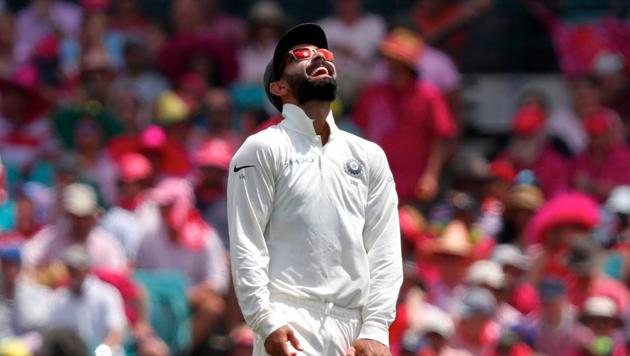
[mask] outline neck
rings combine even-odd
[[[326,119],[330,111],[330,102],[326,101],[313,100],[303,104],[301,108],[309,118],[313,119],[313,126],[315,131],[317,135],[321,136],[322,140],[322,143],[326,143],[328,139],[330,132],[330,128],[327,123]]]

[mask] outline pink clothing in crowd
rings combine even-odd
[[[42,267],[60,260],[66,248],[76,243],[70,236],[69,229],[69,220],[61,219],[58,223],[45,227],[23,246],[23,259],[25,266],[34,267]],[[101,267],[105,267],[116,270],[122,270],[127,268],[127,262],[125,253],[123,248],[119,241],[103,229],[97,226],[92,229],[85,241],[85,246],[91,258],[91,263],[94,268]]]
[[[545,146],[540,153],[537,159],[529,164],[525,164],[510,156],[509,152],[502,154],[499,158],[510,162],[516,171],[527,170],[533,171],[542,190],[547,197],[551,197],[567,190],[570,184],[570,165],[564,157],[549,146]]]
[[[630,294],[626,286],[617,280],[602,274],[595,277],[588,288],[584,288],[569,281],[568,283],[568,296],[571,303],[581,310],[585,302],[589,297],[598,296],[605,296],[611,298],[617,305],[622,314],[629,310],[630,302]]]
[[[188,278],[190,287],[205,282],[218,293],[223,293],[227,291],[229,279],[229,272],[226,257],[226,251],[214,229],[207,229],[206,242],[202,250],[193,250],[170,239],[163,224],[157,233],[144,239],[141,244],[135,262],[137,268],[161,270],[182,270]]]
[[[367,88],[362,94],[357,101],[354,114],[355,123],[363,130],[366,138],[379,144],[386,153],[396,184],[399,197],[402,201],[413,199],[416,185],[425,170],[431,151],[432,144],[437,140],[453,137],[456,132],[456,125],[440,90],[425,81],[421,81],[403,92],[397,92],[390,86],[386,84],[375,84]]]
[[[588,150],[577,157],[575,163],[574,176],[585,175],[592,181],[597,183],[610,184],[614,186],[626,184],[630,184],[630,148],[620,144],[612,147],[609,152],[602,161],[597,161],[593,155]]]
[[[64,1],[56,0],[52,0],[48,12],[47,17],[42,17],[36,10],[34,5],[29,6],[18,14],[16,20],[16,40],[14,56],[17,62],[20,63],[27,61],[30,57],[35,45],[45,36],[59,31],[63,37],[77,37],[80,31],[82,20],[82,14],[81,9],[77,6]]]

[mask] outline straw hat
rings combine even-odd
[[[427,254],[432,255],[444,254],[465,257],[471,257],[473,246],[470,240],[469,233],[464,223],[458,220],[454,220],[447,225],[441,237],[428,241],[424,249]]]

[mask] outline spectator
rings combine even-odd
[[[111,103],[111,107],[113,115],[122,126],[125,133],[133,135],[138,135],[149,125],[153,107],[149,107],[142,99],[138,89],[134,86],[129,86],[115,85]]]
[[[107,10],[108,1],[82,1],[82,6],[84,11],[84,15],[80,33],[77,37],[68,37],[62,40],[60,48],[60,53],[63,67],[65,72],[71,75],[76,73],[80,68],[81,62],[85,55],[89,53],[103,53],[110,61],[113,68],[121,68],[123,63],[122,56],[123,39],[120,33],[110,30],[108,24],[110,19]]]
[[[595,59],[593,65],[593,69],[594,75],[601,81],[602,95],[602,103],[619,113],[625,130],[624,135],[624,141],[628,142],[630,138],[630,79],[627,74],[627,63],[622,54],[608,51],[606,51],[599,54]]]
[[[187,291],[188,299],[193,311],[191,326],[192,330],[192,344],[195,349],[212,334],[213,328],[219,321],[225,310],[224,303],[220,296],[226,292],[229,276],[225,249],[214,229],[205,223],[194,206],[194,197],[192,188],[187,181],[170,177],[158,184],[150,193],[150,197],[160,208],[161,218],[157,226],[151,227],[148,237],[142,241],[136,260],[136,267],[157,270],[179,270],[187,277],[189,285]]]
[[[25,244],[23,252],[25,266],[30,269],[40,269],[49,270],[54,262],[59,261],[67,247],[74,244],[81,244],[87,249],[94,267],[108,267],[119,270],[126,270],[127,262],[123,248],[116,238],[97,225],[99,210],[95,191],[91,187],[81,183],[72,183],[64,188],[61,195],[63,214],[53,223],[45,227]]]
[[[133,36],[145,35],[149,24],[142,11],[138,0],[112,0],[110,8],[111,13],[111,17],[109,24],[110,29],[122,33],[127,38]]]
[[[437,269],[439,277],[428,281],[429,287],[429,301],[435,305],[446,311],[452,311],[454,298],[456,297],[458,290],[462,288],[469,266],[472,261],[472,245],[467,229],[463,222],[454,219],[446,228],[441,237],[426,241],[422,247],[423,252],[427,254],[427,261]]]
[[[625,313],[630,305],[630,295],[627,288],[619,281],[605,275],[601,270],[600,260],[601,256],[601,252],[595,242],[587,238],[583,238],[574,240],[565,259],[569,275],[567,276],[569,301],[578,308],[582,309],[587,299],[593,296],[604,296],[613,300],[621,313]]]
[[[575,309],[570,304],[567,299],[566,292],[563,282],[558,279],[543,279],[538,288],[541,303],[541,307],[538,313],[531,316],[530,324],[533,329],[533,344],[537,350],[543,354],[551,356],[559,356],[570,355],[576,352],[585,331],[576,324],[577,315]]]
[[[78,173],[84,179],[94,183],[108,205],[115,203],[115,164],[112,158],[107,151],[105,145],[108,135],[107,128],[108,122],[107,114],[103,113],[92,115],[88,112],[78,112],[76,118],[72,124],[72,144],[78,165]],[[70,120],[62,120],[61,125],[70,125]],[[60,116],[71,119],[72,114],[68,112],[68,115],[62,114]]]
[[[545,196],[550,197],[567,190],[570,183],[570,169],[567,160],[560,154],[554,150],[545,136],[544,128],[547,120],[544,108],[536,104],[526,104],[518,109],[513,119],[512,124],[514,135],[508,147],[499,157],[512,165],[516,171],[529,170],[533,172]]]
[[[236,55],[236,50],[243,39],[230,42],[227,38],[234,36],[240,37],[236,32],[226,33],[219,31],[206,31],[204,24],[204,10],[202,2],[194,0],[182,0],[174,2],[174,8],[172,12],[173,19],[174,33],[158,54],[159,66],[163,73],[173,81],[177,81],[181,75],[191,72],[197,73],[211,85],[228,85],[238,76],[238,63]],[[221,15],[216,15],[219,17],[208,21],[217,20],[217,26],[221,25]],[[232,27],[228,23],[225,27]]]
[[[82,11],[78,6],[61,0],[35,0],[18,14],[16,19],[15,58],[18,63],[22,63],[28,60],[35,45],[41,39],[47,35],[58,33],[63,37],[73,38],[79,36],[82,19]]]
[[[194,110],[195,108],[193,99],[183,93],[169,91],[162,94],[158,99],[155,110],[155,122],[164,129],[167,139],[191,151],[191,147],[188,147],[192,135]]]
[[[496,246],[492,255],[492,260],[500,265],[505,276],[505,284],[504,297],[507,302],[523,315],[526,316],[539,309],[539,302],[535,288],[527,281],[527,273],[531,264],[528,257],[515,246],[506,244]]]
[[[512,187],[509,192],[502,218],[502,227],[497,236],[498,243],[507,243],[516,245],[521,249],[525,249],[527,245],[527,241],[525,232],[531,219],[535,213],[544,202],[544,197],[540,189],[532,185],[519,184]]]
[[[184,148],[177,143],[167,138],[166,134],[162,128],[156,125],[149,125],[138,135],[126,135],[120,136],[110,141],[108,149],[112,156],[117,160],[122,154],[137,152],[145,156],[151,164],[152,168],[152,175],[151,180],[156,182],[163,178],[170,176],[185,176],[190,172],[191,168],[187,152]]]
[[[385,23],[380,16],[365,12],[363,8],[363,0],[344,0],[340,1],[332,1],[334,9],[334,15],[320,20],[319,23],[327,34],[329,49],[335,53],[335,62],[340,74],[338,93],[344,106],[352,107],[355,100],[362,87],[366,84],[375,61],[378,48],[385,34],[386,28]]]
[[[138,99],[143,108],[152,108],[159,95],[169,89],[169,84],[161,74],[151,70],[149,66],[150,61],[147,43],[140,37],[136,36],[127,38],[124,44],[123,49],[124,69],[114,84],[114,90],[119,90],[123,88],[133,88],[138,94]],[[121,3],[134,3],[131,1],[121,1]]]
[[[80,66],[80,85],[77,89],[76,100],[82,103],[93,101],[102,106],[106,106],[109,101],[112,94],[112,86],[116,78],[116,71],[111,60],[105,51],[93,51],[82,54]]]
[[[270,58],[272,59],[275,46],[281,35],[286,31],[288,24],[288,19],[282,8],[274,1],[261,0],[256,2],[250,9],[248,17],[248,38],[246,43],[239,50],[239,72],[238,83],[246,85],[253,85],[260,86],[260,78],[263,77],[265,68]]]
[[[596,355],[608,354],[613,355],[623,355],[627,354],[624,336],[621,330],[624,324],[617,306],[613,300],[607,297],[599,296],[594,296],[586,300],[583,311],[580,316],[580,322],[588,328],[592,336],[586,346],[585,354],[589,355],[593,354]]]
[[[380,45],[380,52],[387,59],[388,71],[390,75],[388,82],[372,84],[366,88],[357,100],[354,115],[355,122],[363,131],[366,137],[382,146],[388,158],[393,175],[397,183],[398,196],[403,203],[419,199],[426,202],[432,200],[436,195],[439,188],[438,184],[445,158],[445,140],[453,136],[456,128],[448,107],[438,89],[423,81],[418,81],[416,63],[420,44],[416,36],[406,30],[398,29],[391,32]]]
[[[588,196],[578,193],[567,193],[558,196],[547,202],[541,207],[533,218],[527,230],[528,240],[535,244],[528,252],[534,261],[530,271],[530,279],[537,284],[544,275],[562,278],[566,276],[568,272],[565,262],[566,254],[572,240],[577,239],[587,239],[589,234],[599,221],[599,211],[597,203]]]
[[[197,199],[197,206],[199,210],[203,215],[203,219],[216,229],[223,242],[224,246],[229,246],[229,240],[227,218],[227,199],[226,194],[227,176],[229,169],[229,164],[234,152],[234,148],[225,140],[217,138],[206,141],[197,152],[194,159],[197,170],[197,174],[195,186],[195,195]]]
[[[224,12],[220,5],[222,1],[218,0],[201,0],[200,14],[203,20],[203,29],[205,32],[215,34],[222,40],[233,45],[237,48],[242,46],[245,42],[246,36],[246,27],[243,21]]]
[[[463,296],[458,301],[454,310],[455,314],[455,336],[449,341],[449,346],[455,349],[467,352],[471,355],[490,355],[495,348],[499,337],[499,330],[497,326],[493,321],[496,311],[497,303],[491,292],[482,288],[472,287],[465,291]]]
[[[45,117],[51,107],[52,103],[43,95],[39,88],[39,79],[36,69],[32,66],[23,66],[13,74],[11,79],[0,78],[0,93],[3,97],[0,101],[0,153],[6,166],[15,169],[18,173],[27,175],[35,161],[55,148],[49,124]]]
[[[15,70],[15,66],[16,62],[14,61],[15,25],[13,16],[8,12],[0,9],[0,77],[5,77]]]
[[[205,141],[209,139],[218,139],[226,141],[233,149],[239,147],[242,142],[243,137],[241,133],[233,129],[234,113],[233,103],[228,91],[221,88],[212,88],[205,94],[204,103],[207,110],[204,125],[200,127],[197,127],[197,131],[193,140],[201,141]]]
[[[122,346],[127,326],[121,296],[115,288],[93,276],[90,271],[92,264],[87,250],[82,245],[70,245],[63,253],[62,260],[70,276],[69,285],[57,290],[51,299],[51,307],[50,328],[68,328],[79,335],[89,350],[98,354],[99,350],[109,350],[111,355],[125,355]]]
[[[36,351],[41,342],[40,334],[46,327],[49,317],[49,309],[47,303],[50,297],[51,293],[48,289],[30,280],[22,270],[21,255],[21,248],[18,242],[5,240],[0,247],[0,269],[1,273],[0,296],[0,340],[12,337],[20,338],[31,351]]]
[[[586,75],[575,78],[569,83],[572,97],[571,108],[561,108],[554,111],[550,114],[547,130],[549,136],[558,139],[564,146],[568,148],[568,152],[573,156],[580,155],[587,147],[588,137],[583,124],[585,118],[592,112],[601,106],[601,85],[598,79],[592,76]]]
[[[586,193],[590,194],[600,201],[604,201],[615,186],[625,184],[630,184],[630,150],[624,143],[620,142],[621,123],[617,114],[610,110],[600,109],[587,116],[584,122],[584,126],[589,136],[589,143],[586,151],[576,158],[575,167],[575,186]]]
[[[118,173],[117,182],[118,192],[116,205],[108,210],[102,219],[101,226],[118,239],[124,248],[127,256],[130,260],[134,260],[142,241],[146,236],[146,219],[151,219],[150,215],[155,215],[151,210],[157,210],[146,201],[146,195],[151,186],[152,169],[149,161],[139,153],[129,153],[121,156],[117,162],[117,169]]]
[[[506,277],[500,265],[494,261],[488,260],[479,260],[472,264],[469,269],[466,279],[466,283],[470,286],[484,288],[491,292],[497,302],[497,306],[494,320],[502,330],[509,330],[522,322],[523,315],[508,303],[505,292],[506,290]]]

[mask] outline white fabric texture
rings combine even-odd
[[[402,262],[400,248],[400,236],[395,187],[384,152],[377,145],[338,129],[331,114],[326,118],[332,132],[325,146],[314,130],[311,119],[297,106],[286,103],[283,108],[283,122],[248,138],[231,162],[228,186],[228,209],[233,280],[238,300],[247,323],[263,339],[280,326],[287,324],[287,315],[273,310],[270,304],[270,293],[280,293],[299,299],[326,302],[345,309],[360,309],[362,322],[359,337],[372,339],[388,345],[388,328],[395,315],[395,305],[402,280]]]
[[[271,307],[275,312],[283,314],[303,349],[299,354],[307,356],[334,355],[345,355],[352,343],[358,336],[361,324],[359,311],[341,310],[330,307],[332,303],[310,302],[272,296],[271,301]],[[264,339],[257,334],[254,344],[253,356],[267,356],[264,346]],[[293,346],[289,344],[289,350]]]

